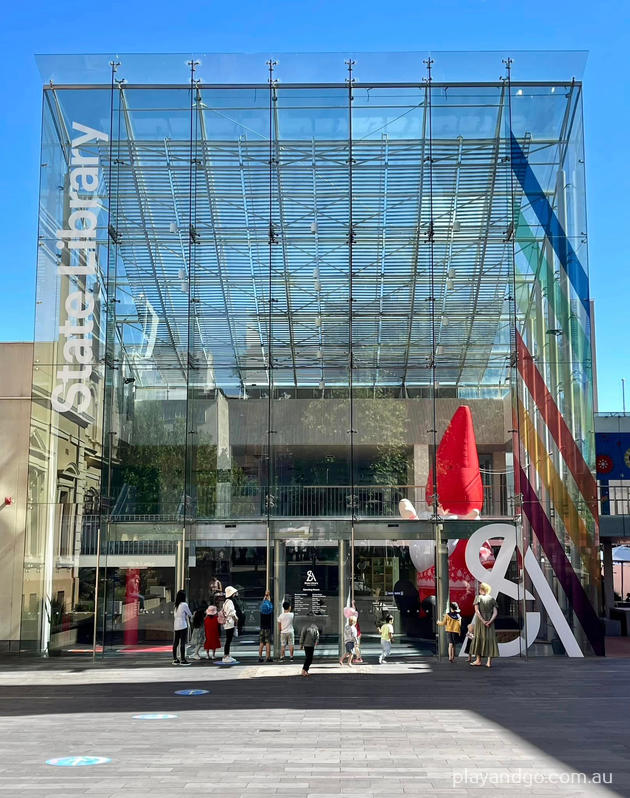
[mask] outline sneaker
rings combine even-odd
[[[180,665],[180,660],[178,659],[174,659],[172,662],[173,665]]]
[[[192,659],[196,660],[200,660],[201,658],[200,654],[199,653],[195,653],[192,657]]]
[[[263,663],[264,661],[263,657],[259,655],[258,660],[259,663]]]
[[[186,666],[188,666],[192,664],[187,660],[184,659],[181,661],[181,665]]]
[[[384,656],[380,655],[378,661],[380,666],[381,665],[383,664],[383,657]]]
[[[265,660],[266,663],[272,663],[273,661],[271,657],[270,657]]]
[[[292,663],[294,662],[294,658],[292,655],[290,658],[290,662]]]

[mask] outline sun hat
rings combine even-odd
[[[225,594],[226,598],[229,598],[238,592],[233,586],[227,586],[225,589]]]
[[[206,610],[206,615],[208,615],[212,616],[217,615],[217,607],[214,605],[210,605]]]
[[[357,618],[359,614],[357,610],[351,607],[345,607],[343,611],[345,619],[349,619],[351,617]]]

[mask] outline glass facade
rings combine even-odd
[[[440,58],[414,59],[389,56],[380,80],[374,57],[351,59],[303,56],[302,72],[291,81],[292,57],[219,70],[220,58],[133,56],[112,59],[106,79],[103,56],[47,58],[43,108],[36,335],[21,647],[43,653],[158,651],[171,641],[173,594],[184,587],[194,608],[221,601],[226,585],[237,586],[244,615],[240,652],[255,654],[262,596],[270,588],[276,609],[288,599],[300,624],[316,616],[329,651],[336,651],[346,606],[356,603],[366,652],[378,645],[377,626],[388,612],[394,616],[398,655],[445,653],[445,640],[436,624],[451,598],[469,619],[480,580],[490,582],[499,605],[498,634],[502,654],[601,654],[597,533],[581,86],[575,79],[516,82],[509,60],[499,81],[440,81]],[[554,60],[553,79],[573,63]]]

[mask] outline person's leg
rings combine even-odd
[[[224,657],[230,657],[230,648],[231,644],[234,634],[234,628],[225,630]]]
[[[181,661],[184,662],[186,661],[186,657],[185,653],[187,637],[187,630],[185,629],[179,631],[180,637],[180,641]]]
[[[173,645],[172,648],[173,661],[177,661],[177,648],[179,640],[177,631],[174,631]]]
[[[454,660],[454,644],[449,642],[448,647],[448,657],[451,662]]]
[[[271,661],[271,643],[269,639],[266,644],[266,659],[267,661]]]
[[[294,635],[292,632],[289,636],[289,647],[290,659],[293,660],[294,656]]]
[[[314,646],[305,646],[304,649],[305,655],[305,659],[303,667],[303,671],[308,674],[310,666],[311,666],[314,654]]]
[[[490,668],[491,666],[491,657],[488,657],[487,660],[486,667]]]
[[[259,645],[258,656],[259,662],[262,661],[263,649],[264,648],[263,635],[261,631]]]

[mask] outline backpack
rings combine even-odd
[[[226,624],[225,623],[227,619],[222,609],[218,612],[217,616],[217,620],[220,625]]]
[[[263,615],[267,615],[272,614],[273,610],[273,605],[271,601],[264,599],[260,606],[260,613]]]

